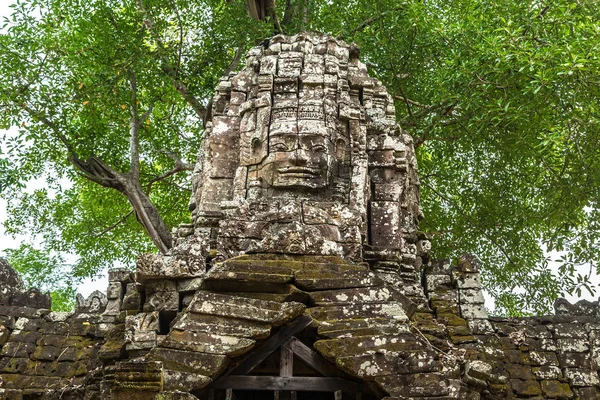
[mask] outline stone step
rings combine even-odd
[[[447,398],[452,397],[440,397],[450,395],[450,386],[448,381],[441,374],[435,373],[419,373],[408,375],[390,375],[382,377],[378,377],[374,380],[391,396],[404,398],[409,397],[417,397],[420,399],[424,397]]]
[[[355,356],[341,357],[337,359],[337,366],[346,372],[357,376],[363,379],[373,379],[378,376],[424,372],[437,372],[441,367],[438,355],[434,350],[409,350],[407,351],[400,351],[359,355]]]
[[[213,381],[208,377],[195,373],[176,371],[165,369],[163,372],[163,390],[168,391],[189,392],[204,387]],[[197,399],[190,394],[190,399]]]
[[[233,293],[237,292],[258,293],[274,293],[279,294],[288,293],[290,290],[290,284],[283,282],[277,283],[260,281],[259,279],[251,281],[252,280],[238,280],[225,278],[225,279],[208,280],[203,282],[202,289],[221,293],[225,293],[229,292]]]
[[[276,293],[275,291],[269,292],[233,292],[229,293],[225,292],[224,294],[228,294],[243,297],[268,301],[272,301],[281,303],[286,302],[297,302],[305,304],[309,304],[309,295],[305,292],[298,289],[293,285],[285,285],[285,287],[278,289]]]

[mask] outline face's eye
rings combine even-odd
[[[317,144],[317,145],[312,146],[310,150],[316,153],[324,153],[328,150],[327,149],[324,145]]]
[[[288,151],[288,150],[287,146],[283,143],[274,143],[270,145],[272,151],[279,152],[284,152]]]

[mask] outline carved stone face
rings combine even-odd
[[[269,137],[269,156],[267,160],[270,164],[268,171],[264,176],[267,183],[276,188],[300,188],[317,189],[329,186],[331,179],[331,170],[334,159],[335,150],[331,140],[331,134],[324,121],[314,120],[306,120],[293,125],[282,123],[272,127]]]

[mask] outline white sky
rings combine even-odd
[[[6,201],[0,197],[0,256],[2,256],[5,249],[18,247],[21,243],[30,241],[33,239],[25,235],[17,237],[13,239],[5,234],[2,224],[7,218]],[[105,291],[107,286],[107,271],[103,271],[102,276],[96,280],[87,279],[77,288],[79,293],[83,294],[86,297],[95,290]],[[11,12],[9,5],[13,2],[10,0],[0,0],[0,23],[3,16],[9,16]],[[596,300],[591,297],[587,291],[583,291],[581,299],[572,296],[567,296],[567,299],[572,303],[580,299]],[[32,190],[43,186],[43,182],[33,182],[29,185],[29,189]],[[591,278],[596,287],[600,286],[600,276],[595,275]],[[486,306],[493,309],[493,302],[489,296],[486,296]],[[587,273],[588,266],[581,266],[578,272],[583,274]],[[558,267],[558,263],[551,263],[551,267],[555,272]],[[553,255],[553,259],[558,258],[558,255]],[[4,133],[0,130],[0,136]]]

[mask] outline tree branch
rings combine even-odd
[[[100,237],[104,235],[112,230],[122,223],[130,216],[134,213],[133,209],[127,213],[120,218],[113,224],[98,233],[93,235],[96,238]]]
[[[166,154],[175,161],[175,167],[168,171],[151,179],[145,186],[146,189],[149,190],[152,184],[163,180],[180,172],[187,171],[194,171],[194,165],[183,162],[176,154],[172,152],[166,151]]]
[[[140,166],[139,159],[139,128],[140,122],[138,113],[137,98],[137,80],[135,72],[132,72],[130,78],[131,98],[130,111],[131,115],[130,126],[130,172],[132,179],[137,180],[139,179]]]
[[[178,7],[177,6],[173,0],[170,0],[171,6],[175,11],[179,25],[179,45],[177,59],[177,69],[178,71],[181,66],[182,51],[183,43],[183,25],[179,11]]]
[[[395,95],[394,98],[395,99],[402,101],[406,103],[409,108],[411,104],[415,106],[423,109],[428,110],[432,108],[432,106],[419,103],[406,97],[403,92],[402,88],[399,86],[400,92],[401,90],[401,95]]]
[[[236,69],[241,59],[243,54],[243,50],[242,46],[238,46],[240,47],[237,47],[235,52],[234,57],[230,63],[223,73],[223,76],[227,76]]]
[[[145,16],[144,24],[157,44],[158,51],[162,60],[162,67],[163,71],[171,80],[175,88],[189,104],[202,121],[206,112],[206,108],[202,104],[195,96],[190,93],[186,85],[179,79],[177,69],[173,67],[164,53],[165,45],[155,32],[153,19],[149,13],[145,8],[143,4],[143,0],[137,0],[138,7]]]
[[[363,30],[364,29],[368,26],[377,21],[383,18],[387,15],[405,8],[405,7],[404,3],[402,6],[399,6],[389,10],[383,12],[378,15],[369,18],[364,21],[349,32],[349,35],[353,35],[353,34]]]

